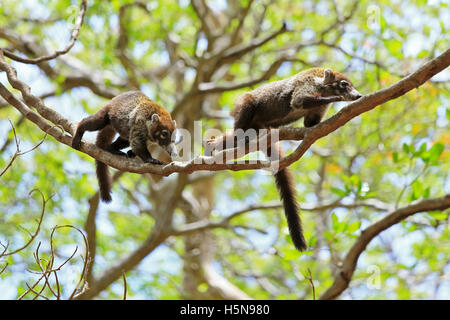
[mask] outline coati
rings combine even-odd
[[[354,87],[351,81],[341,73],[329,69],[317,68],[312,68],[285,79],[269,83],[244,94],[237,99],[232,114],[234,118],[234,130],[241,129],[245,130],[252,129],[275,128],[292,123],[303,117],[305,127],[311,127],[319,123],[324,116],[331,103],[337,101],[350,101],[358,99],[362,96]],[[295,192],[291,175],[286,167],[275,174],[276,183],[284,208],[291,237],[296,248],[301,251],[306,249],[307,245],[304,238],[297,204],[295,200]]]
[[[115,154],[131,157],[138,156],[145,162],[156,164],[164,164],[160,161],[153,158],[148,150],[147,144],[156,144],[162,147],[168,154],[172,156],[176,155],[176,150],[173,133],[176,129],[176,124],[168,111],[139,91],[129,91],[121,94],[115,97],[96,113],[80,121],[78,125],[72,141],[72,147],[79,150],[81,145],[81,140],[85,131],[95,131],[100,130],[96,139],[96,145],[101,148]],[[111,178],[107,166],[96,159],[96,172],[99,183],[100,195],[101,199],[105,202],[111,202]],[[131,150],[126,154],[120,150],[130,146]],[[118,138],[112,142],[117,132],[119,134]]]

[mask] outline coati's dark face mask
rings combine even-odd
[[[338,73],[334,73],[331,69],[326,69],[324,75],[324,88],[326,96],[341,96],[347,101],[351,101],[359,99],[362,95],[356,90],[350,80],[346,78]]]
[[[338,95],[344,97],[346,101],[351,101],[359,99],[362,95],[353,87],[352,83],[351,83],[346,80],[340,80],[336,82],[333,82],[332,87],[336,95]]]
[[[167,129],[161,128],[157,128],[153,135],[153,139],[158,142],[159,145],[164,146],[168,145],[172,142],[171,139],[171,131],[170,133]]]
[[[177,150],[175,146],[175,138],[176,122],[171,120],[169,124],[162,121],[158,114],[153,114],[151,120],[149,124],[149,131],[152,142],[156,143],[166,151],[172,158],[178,156]]]

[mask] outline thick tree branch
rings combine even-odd
[[[334,282],[330,288],[324,292],[320,299],[335,299],[348,287],[356,267],[358,260],[360,256],[372,239],[385,230],[414,214],[421,212],[440,210],[444,210],[450,207],[450,194],[448,194],[443,197],[434,199],[429,199],[418,202],[412,204],[394,211],[389,214],[379,221],[373,224],[361,232],[360,236],[356,241],[344,259],[342,267],[340,271],[335,277]]]
[[[307,130],[305,137],[295,151],[280,161],[280,168],[288,166],[302,157],[303,155],[316,140],[329,134],[345,124],[357,116],[363,113],[371,110],[377,106],[399,97],[420,86],[435,75],[445,69],[450,65],[450,49],[447,49],[445,52],[425,64],[417,70],[394,84],[388,87],[362,97],[356,101],[351,103],[341,110],[335,115],[320,123],[316,126]]]
[[[280,160],[279,164],[281,168],[288,166],[302,157],[303,155],[316,140],[329,134],[359,115],[372,109],[379,105],[403,95],[422,84],[450,65],[450,48],[439,56],[425,64],[416,71],[390,86],[363,97],[356,101],[351,103],[336,114],[313,128],[284,128],[280,130],[280,137],[286,133],[290,136],[304,139],[294,152]],[[223,170],[250,170],[270,168],[272,163],[266,161],[257,161],[250,163],[211,163],[215,159],[211,157],[199,156],[187,162],[174,162],[161,166],[144,163],[136,159],[125,159],[119,156],[115,156],[101,149],[90,143],[82,142],[81,151],[108,165],[120,170],[138,173],[151,173],[166,176],[176,172],[190,173],[200,170],[218,171]],[[54,110],[45,106],[41,100],[30,93],[30,88],[24,83],[17,79],[16,71],[5,61],[0,52],[0,69],[7,72],[8,80],[13,87],[21,91],[25,103],[34,107],[44,118],[61,127],[68,132],[73,133],[75,125]],[[25,115],[30,120],[36,123],[43,131],[47,132],[61,142],[67,145],[71,145],[71,138],[48,124],[38,115],[31,110],[4,87],[0,83],[0,95]]]
[[[194,11],[201,23],[200,31],[204,32],[209,42],[213,42],[220,30],[216,30],[219,28],[220,24],[217,20],[216,14],[208,5],[205,0],[192,0],[191,5]]]

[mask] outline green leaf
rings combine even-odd
[[[325,231],[323,234],[324,237],[329,241],[331,241],[333,239],[334,235],[333,233],[329,231]]]
[[[422,154],[426,152],[427,143],[426,145],[426,143],[422,143],[421,145],[414,154],[414,156],[422,157],[421,156]]]
[[[418,58],[422,59],[428,57],[430,54],[431,53],[427,50],[421,50],[417,56]]]
[[[332,213],[331,218],[333,226],[333,228],[339,224],[339,221],[337,215],[334,213]]]
[[[354,174],[354,176],[353,174],[350,178],[350,182],[351,180],[352,185],[357,186],[359,186],[360,182],[361,184],[360,178],[359,176]]]
[[[420,198],[421,197],[423,192],[423,188],[422,183],[418,180],[417,180],[413,182],[411,186],[412,189],[410,197],[410,200],[413,201]]]
[[[432,163],[436,162],[442,153],[444,149],[444,145],[441,143],[435,143],[437,144],[433,145],[429,151],[430,156],[429,161]]]
[[[337,195],[342,198],[342,197],[346,197],[347,196],[347,192],[341,189],[333,187],[331,187],[331,191]]]
[[[429,198],[430,196],[430,187],[427,187],[424,191],[422,197],[425,198]]]
[[[428,212],[428,215],[432,217],[437,220],[446,220],[448,217],[448,213],[441,211],[431,211],[433,212]]]
[[[405,153],[409,154],[410,153],[410,149],[408,144],[404,143],[403,143],[402,147]]]
[[[399,156],[397,151],[394,151],[393,154],[393,161],[394,163],[398,163],[399,161]]]
[[[361,222],[359,221],[358,221],[351,223],[347,228],[347,232],[352,233],[358,230],[359,230],[360,226],[361,226]]]
[[[384,41],[386,47],[392,55],[393,55],[397,58],[401,59],[403,58],[402,49],[402,43],[400,40],[394,39],[389,39]]]
[[[312,248],[316,245],[317,241],[317,237],[315,236],[311,236],[308,241],[308,247]]]
[[[291,246],[290,248],[283,250],[284,255],[284,259],[288,261],[297,260],[303,254]]]
[[[372,191],[370,192],[369,192],[361,196],[361,199],[365,199],[374,198],[376,197],[378,193],[376,191]]]

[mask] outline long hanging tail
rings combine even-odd
[[[295,199],[295,189],[293,186],[293,180],[292,176],[290,172],[286,167],[275,174],[275,178],[276,184],[280,194],[281,199],[283,204],[291,238],[296,248],[301,251],[305,250],[307,247],[303,234],[302,226],[297,203]]]
[[[110,174],[107,165],[97,160],[96,161],[96,173],[99,185],[100,197],[105,203],[111,202],[112,198],[111,196],[112,182]],[[111,145],[113,139],[116,133],[112,126],[108,125],[100,131],[97,136],[96,143],[97,146],[103,149],[107,149],[107,147]]]

